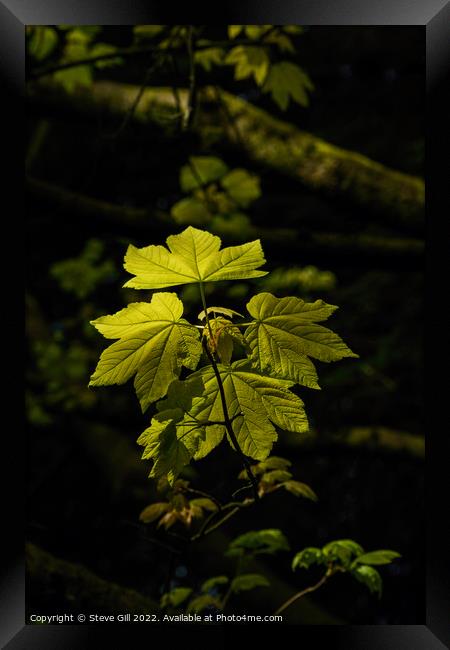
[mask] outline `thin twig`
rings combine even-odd
[[[284,611],[289,607],[296,601],[308,593],[314,592],[324,584],[334,572],[330,566],[327,571],[324,575],[316,584],[309,587],[295,594],[279,607],[274,614],[279,614]]]
[[[224,417],[224,424],[233,446],[240,457],[253,488],[255,501],[259,500],[256,477],[253,474],[251,467],[239,444],[233,429],[228,410],[222,379],[213,355],[209,349],[207,340],[204,336],[202,341],[205,352],[212,365],[217,381]],[[200,283],[200,292],[209,332],[212,340],[212,332],[208,314],[204,291],[203,283]]]
[[[217,512],[210,515],[204,523],[202,527],[198,533],[191,537],[190,542],[195,541],[204,537],[212,532],[222,525],[226,521],[239,511],[241,508],[236,506],[215,523],[210,526],[211,522],[217,514]],[[222,512],[227,509],[227,505],[222,508]]]
[[[57,64],[49,65],[32,71],[28,76],[29,80],[35,80],[51,74],[60,71],[83,65],[90,65],[98,62],[116,58],[130,58],[151,53],[179,53],[179,48],[175,47],[162,49],[157,45],[153,46],[123,48],[118,48],[113,52],[102,54],[103,55],[90,56],[80,59]],[[262,44],[261,42],[248,39],[242,39],[233,41],[220,41],[197,45],[196,50],[203,50],[213,48],[233,48],[239,45],[258,47],[267,46],[273,47],[273,44]]]
[[[217,506],[219,511],[221,511],[223,506],[222,505],[222,504],[217,498],[212,495],[202,491],[194,488],[187,487],[182,490],[183,491],[201,496],[210,500],[214,502]]]
[[[192,126],[195,114],[197,99],[196,74],[195,67],[195,49],[196,45],[195,40],[194,28],[191,24],[188,29],[186,42],[189,60],[189,89],[187,109],[184,123],[185,129],[190,129]]]

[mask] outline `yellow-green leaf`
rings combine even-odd
[[[136,442],[145,447],[142,457],[144,459],[150,459],[154,461],[149,476],[155,478],[166,476],[171,486],[180,472],[191,460],[198,446],[200,436],[204,435],[202,430],[194,425],[186,430],[178,429],[172,416],[177,417],[176,413],[166,411],[156,415],[152,420],[151,424],[140,436]]]
[[[178,377],[183,365],[192,370],[196,368],[202,351],[198,330],[182,318],[183,305],[174,293],[156,293],[150,303],[132,303],[114,315],[104,316],[90,322],[107,338],[120,339],[103,352],[89,385],[94,386],[117,384],[123,384],[135,375],[134,385],[143,411],[152,403],[165,395],[171,382]]]
[[[308,431],[308,424],[302,400],[289,390],[290,382],[262,375],[253,370],[247,360],[240,360],[229,366],[222,365],[218,366],[223,385],[229,416],[232,420],[232,427],[243,453],[257,460],[263,460],[267,458],[277,437],[274,425],[287,430],[301,433]],[[193,420],[199,422],[221,422],[224,418],[223,409],[216,377],[212,366],[205,366],[192,375],[185,383],[201,378],[204,384],[203,395],[193,398],[189,412],[177,426],[186,426]],[[225,433],[224,424],[205,425],[205,442],[200,442],[195,458],[204,457],[204,446],[209,451],[221,441]],[[174,407],[173,400],[168,400],[168,408]]]
[[[267,272],[255,270],[265,262],[260,240],[256,240],[239,246],[226,247],[220,251],[221,242],[220,238],[208,232],[190,226],[181,233],[167,237],[168,249],[163,246],[149,246],[140,249],[129,245],[125,258],[125,269],[135,276],[123,286],[138,289],[153,289],[192,283],[251,278],[263,276]]]
[[[269,293],[262,293],[253,297],[246,306],[256,322],[247,327],[244,336],[250,347],[252,362],[258,369],[312,388],[319,388],[317,381],[317,374],[309,356],[324,362],[336,361],[346,357],[358,357],[346,345],[338,335],[326,328],[315,323],[327,319],[337,308],[318,299],[312,304],[294,297],[277,298]]]

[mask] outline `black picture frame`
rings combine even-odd
[[[411,25],[423,27],[427,66],[427,178],[427,289],[425,313],[429,315],[425,338],[427,360],[424,384],[433,384],[428,396],[427,411],[431,424],[427,440],[427,613],[423,625],[399,626],[304,626],[295,630],[296,644],[311,643],[337,648],[433,650],[450,646],[450,602],[449,537],[445,524],[450,481],[447,467],[448,449],[445,380],[433,380],[434,372],[432,356],[438,356],[437,366],[446,364],[442,348],[435,350],[433,344],[442,339],[445,297],[437,288],[437,280],[444,272],[444,225],[449,213],[448,182],[450,31],[450,4],[445,0],[352,0],[333,2],[328,0],[266,1],[242,3],[232,2],[203,9],[197,18],[191,4],[175,9],[170,2],[159,3],[142,0],[127,2],[120,0],[77,2],[70,0],[1,0],[0,5],[0,65],[5,113],[2,123],[2,146],[7,178],[4,182],[3,202],[6,215],[19,214],[23,180],[23,154],[25,62],[25,26],[29,24],[159,24],[176,16],[178,22],[208,23],[209,19],[213,22],[322,25]],[[2,602],[0,632],[2,646],[12,650],[23,648],[67,648],[88,647],[88,638],[97,645],[113,630],[116,648],[130,644],[131,627],[75,625],[45,626],[25,625],[25,590],[22,525],[24,504],[9,495],[19,495],[26,480],[24,437],[18,430],[11,437],[16,444],[8,455],[9,474],[4,492],[9,507],[3,517],[5,541],[0,596]],[[20,221],[10,216],[11,225],[18,231],[5,239],[5,245],[22,248],[23,236]],[[221,635],[225,645],[236,626],[223,627]],[[14,362],[19,377],[12,390],[16,397],[21,371]],[[11,328],[17,330],[17,322],[11,320]],[[14,271],[7,267],[10,279]],[[21,420],[14,418],[18,429]]]

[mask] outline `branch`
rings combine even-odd
[[[28,80],[34,81],[52,74],[56,72],[84,65],[92,65],[98,62],[118,58],[128,59],[137,57],[151,53],[156,54],[168,54],[180,53],[180,49],[176,47],[166,47],[163,49],[157,45],[149,46],[122,48],[116,48],[114,52],[107,53],[100,55],[90,56],[80,59],[64,62],[57,63],[38,68],[28,74]],[[264,43],[250,39],[236,39],[232,41],[218,41],[207,43],[197,45],[196,50],[202,50],[212,48],[216,48],[229,49],[241,45],[257,47],[267,47],[272,48],[277,47],[271,43]]]
[[[144,231],[149,229],[156,224],[159,227],[164,226],[168,229],[173,226],[173,220],[169,215],[161,211],[130,207],[114,204],[69,190],[60,186],[30,177],[26,181],[26,190],[32,197],[52,204],[63,212],[87,219],[98,219],[109,225],[134,226]]]
[[[122,612],[139,613],[159,613],[159,606],[152,600],[135,591],[105,580],[99,577],[83,566],[59,559],[29,542],[26,546],[26,561],[27,575],[30,582],[28,590],[53,595],[60,603],[62,599],[73,602],[76,607],[82,604],[85,610],[98,611],[112,613]]]
[[[338,256],[347,262],[348,257],[360,256],[362,263],[372,262],[381,263],[385,260],[401,262],[403,269],[407,262],[420,263],[424,250],[423,242],[417,239],[385,237],[361,234],[355,234],[303,232],[293,229],[250,227],[243,234],[246,239],[261,238],[264,247],[273,255],[275,260],[280,259],[280,250],[283,250],[283,257],[291,255],[297,258],[299,254],[328,257],[332,254]],[[165,236],[180,226],[174,220],[170,214],[160,210],[150,210],[143,208],[132,208],[118,205],[74,192],[48,182],[28,177],[26,184],[27,192],[35,198],[53,204],[63,212],[87,219],[98,219],[109,225],[121,226],[127,228],[135,228],[143,233],[150,233]],[[236,236],[223,232],[221,236],[224,241],[236,245]]]
[[[191,129],[193,125],[197,101],[196,71],[195,70],[195,40],[194,27],[189,24],[187,38],[187,47],[189,63],[189,90],[187,106],[187,110],[185,114],[185,121],[184,125],[186,129]]]
[[[240,457],[246,471],[248,477],[253,487],[255,501],[259,501],[258,488],[258,483],[251,469],[251,467],[236,438],[230,418],[225,394],[221,376],[213,355],[209,349],[206,338],[203,335],[202,340],[203,347],[213,368],[218,385],[224,417],[224,424],[233,446]],[[200,290],[203,307],[211,339],[213,338],[206,304],[204,291],[202,282],[200,284]]]
[[[321,587],[328,580],[330,576],[334,573],[331,566],[324,575],[316,584],[305,589],[295,594],[279,607],[274,613],[274,615],[280,614],[282,612],[292,605],[293,603],[302,597],[307,594],[315,591]]]
[[[195,128],[200,134],[205,127],[222,125],[224,142],[238,149],[257,164],[298,181],[303,187],[331,198],[353,204],[361,209],[362,219],[369,212],[398,226],[419,230],[423,228],[424,202],[424,184],[423,179],[393,170],[358,153],[340,148],[294,126],[271,116],[268,112],[256,107],[242,99],[222,90],[219,99],[215,87],[198,88],[199,103]],[[99,116],[121,120],[136,96],[136,86],[103,81],[70,92],[56,82],[29,84],[29,98],[32,105],[49,110],[64,111],[91,119]],[[143,94],[139,107],[133,114],[133,122],[144,125],[163,124],[168,112],[178,113],[171,88],[148,88]],[[189,90],[179,89],[179,100],[185,112],[188,106]],[[224,111],[229,118],[222,119]],[[237,134],[245,134],[245,139]]]

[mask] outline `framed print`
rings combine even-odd
[[[431,650],[450,647],[448,535],[445,531],[448,489],[445,372],[445,266],[448,187],[449,4],[442,0],[430,2],[318,2],[225,4],[202,13],[149,2],[70,3],[3,0],[0,6],[3,118],[5,282],[13,295],[5,303],[5,386],[15,397],[21,378],[17,350],[25,348],[24,403],[5,398],[4,439],[9,443],[2,584],[3,648],[71,648],[97,645],[109,637],[118,648],[135,635],[193,634],[206,645],[217,633],[225,645],[241,634],[279,634],[285,625],[302,642],[341,648]],[[21,307],[25,307],[25,341],[13,342]],[[25,271],[24,305],[19,302],[16,273]]]

